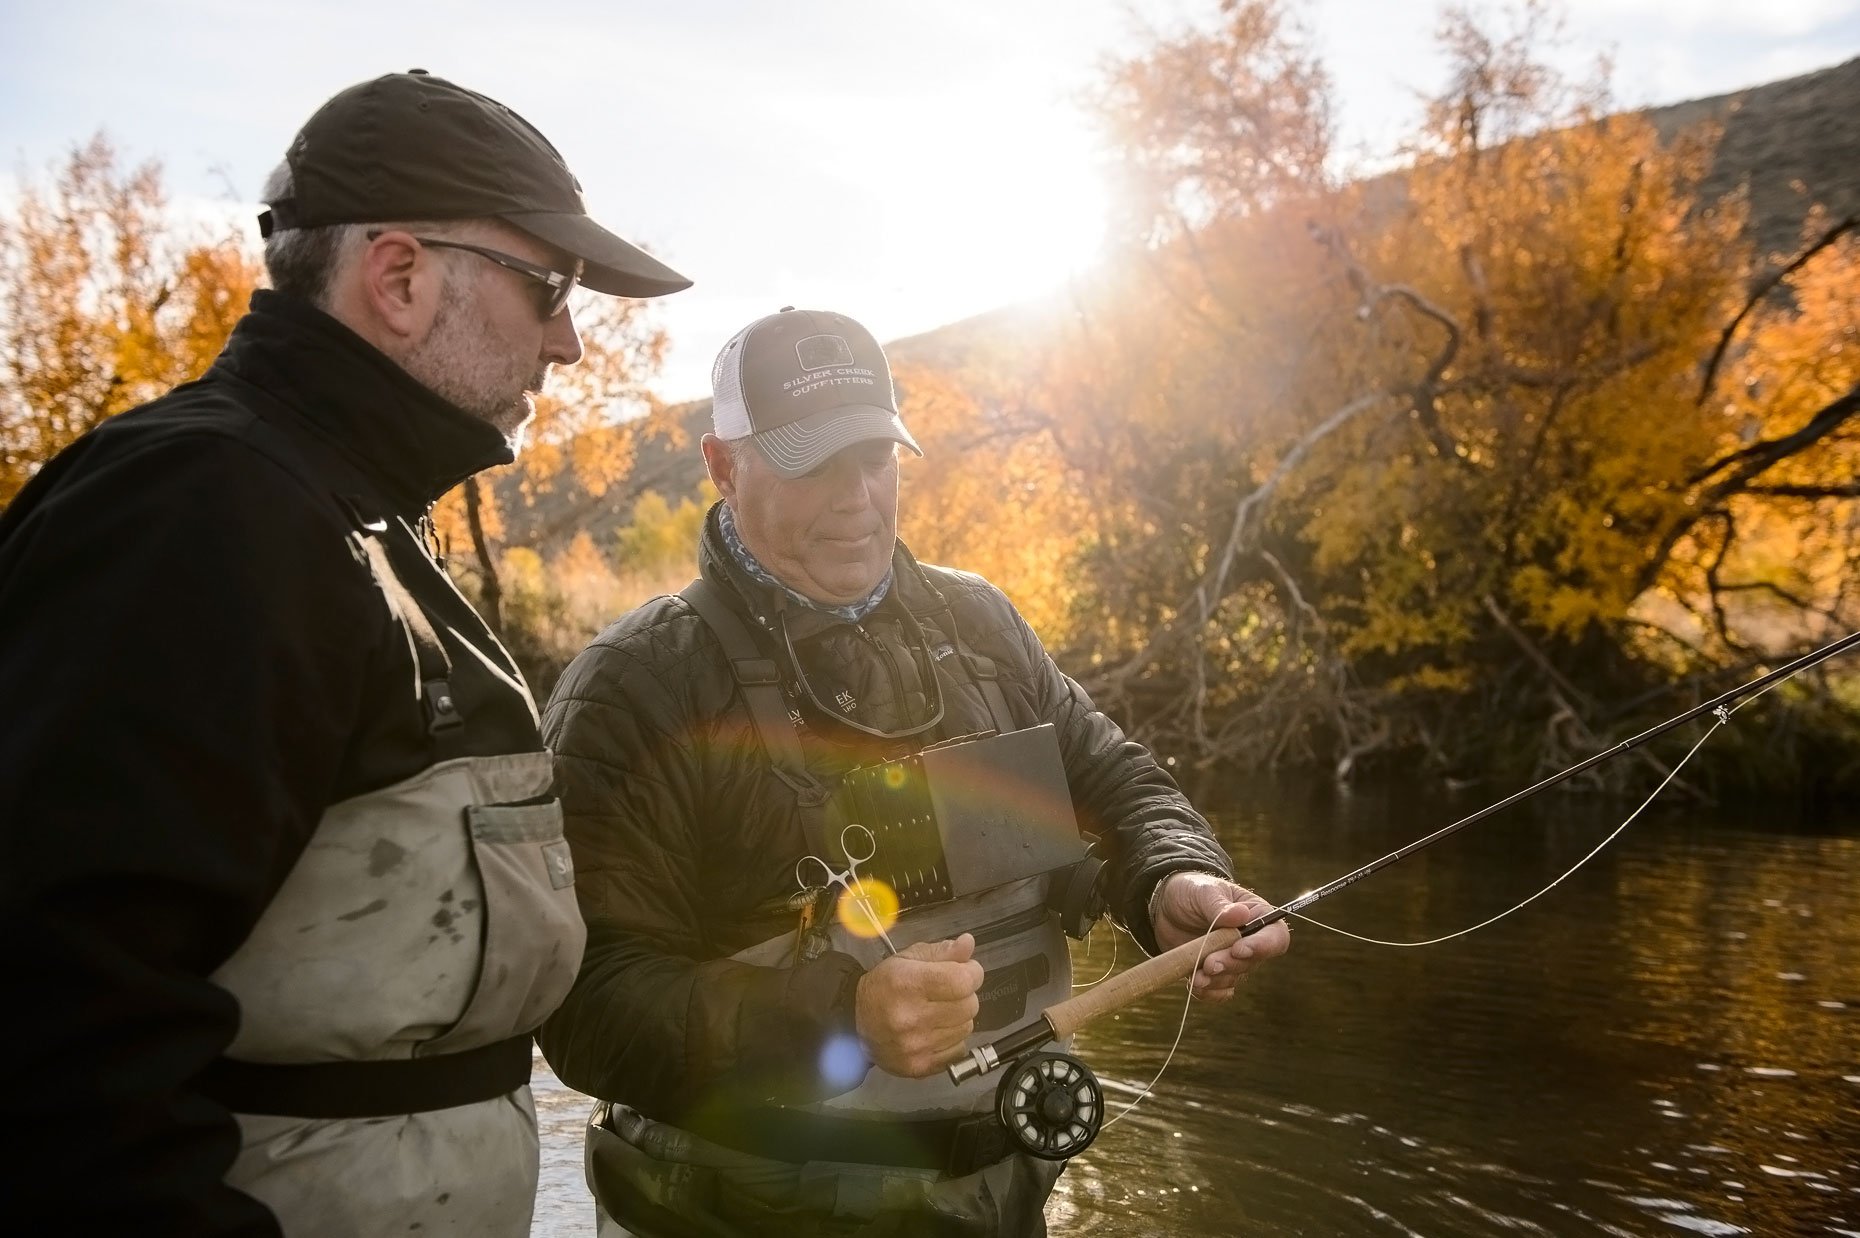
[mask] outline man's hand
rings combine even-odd
[[[973,960],[974,938],[966,933],[951,941],[915,943],[878,964],[858,981],[856,997],[856,1029],[871,1060],[883,1070],[905,1077],[926,1077],[960,1057],[978,1011],[983,968]]]
[[[1152,926],[1157,943],[1164,951],[1207,934],[1211,927],[1238,926],[1272,909],[1272,904],[1230,881],[1207,873],[1179,872],[1165,877],[1152,900]],[[1286,953],[1290,943],[1290,925],[1282,921],[1238,941],[1227,949],[1205,955],[1193,982],[1195,997],[1217,1002],[1232,998],[1238,980],[1264,960]]]

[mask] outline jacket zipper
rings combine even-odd
[[[912,722],[905,687],[895,661],[881,641],[865,627],[864,622],[854,623],[855,628],[880,655],[885,665],[893,687],[895,698],[898,702],[902,720],[907,726]]]

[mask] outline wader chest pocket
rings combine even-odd
[[[572,887],[574,879],[572,856],[563,834],[563,817],[559,800],[552,797],[535,803],[496,805],[474,805],[465,809],[468,825],[475,839],[481,842],[497,844],[535,843],[540,846],[552,888],[559,889]]]
[[[488,908],[480,982],[464,1017],[429,1052],[487,1035],[498,1037],[532,1030],[565,998],[580,961],[587,934],[574,898],[572,864],[563,835],[561,805],[555,798],[530,802],[466,806],[464,813]]]

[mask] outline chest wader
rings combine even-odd
[[[436,763],[402,782],[329,806],[297,863],[240,950],[212,978],[240,1002],[241,1026],[226,1055],[209,1070],[202,1090],[237,1114],[243,1147],[226,1181],[268,1205],[289,1235],[464,1235],[523,1238],[529,1234],[538,1174],[538,1137],[530,1092],[531,1033],[569,992],[585,940],[548,752],[461,756],[466,725],[449,689],[450,662],[428,618],[394,571],[384,540],[387,522],[358,520],[360,549],[411,642]]]
[[[712,584],[700,579],[682,593],[720,639],[776,775],[795,794],[811,852],[843,871],[842,829],[856,823],[872,830],[874,852],[858,875],[882,879],[899,894],[900,916],[887,933],[897,948],[971,932],[986,976],[972,1044],[1071,994],[1067,937],[1051,901],[1081,866],[1087,866],[1052,726],[1017,731],[991,662],[968,649],[951,623],[946,637],[957,657],[943,660],[980,691],[994,733],[933,745],[902,759],[849,772],[833,793],[809,772],[783,696],[777,663],[762,655],[747,627]],[[652,1120],[618,1103],[597,1107],[588,1135],[587,1168],[604,1235],[977,1235],[1043,1234],[1042,1208],[1062,1165],[1018,1153],[993,1114],[993,1080],[954,1086],[944,1073],[909,1080],[871,1066],[857,1087],[817,1104],[735,1112],[713,1140]],[[788,932],[732,956],[738,961],[778,968],[825,948],[845,952],[869,969],[886,957],[883,942],[855,934],[828,916],[820,930]]]

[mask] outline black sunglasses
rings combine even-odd
[[[538,282],[543,287],[542,314],[545,319],[554,317],[563,311],[570,295],[578,285],[582,269],[582,261],[576,260],[573,271],[565,273],[486,247],[442,239],[414,236],[416,242],[429,247],[461,250],[477,255]],[[383,234],[378,231],[367,233],[371,242]]]

